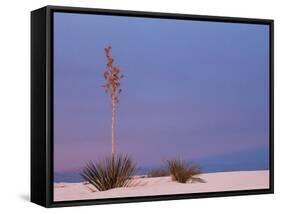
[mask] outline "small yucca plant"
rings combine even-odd
[[[185,183],[190,180],[197,179],[193,176],[195,176],[201,173],[200,168],[198,165],[193,164],[189,164],[180,160],[174,159],[172,160],[168,160],[167,163],[169,171],[171,175],[173,181],[177,181],[181,183]]]
[[[81,175],[85,181],[87,181],[94,186],[97,190],[102,191],[108,190],[113,188],[122,187],[127,187],[131,182],[131,177],[137,172],[136,166],[132,160],[126,155],[125,156],[121,155],[117,155],[113,160],[110,156],[106,158],[102,161],[96,162],[89,161],[86,165],[82,171]]]

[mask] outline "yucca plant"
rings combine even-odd
[[[185,183],[190,180],[197,179],[195,176],[201,173],[200,167],[198,165],[194,164],[190,164],[180,160],[174,159],[172,160],[168,160],[167,163],[169,171],[171,175],[173,181],[177,181],[181,183]]]
[[[113,159],[110,156],[101,161],[95,162],[89,161],[86,165],[82,171],[81,176],[87,181],[94,186],[97,190],[102,191],[108,190],[113,188],[122,187],[127,187],[131,182],[131,177],[136,173],[137,169],[135,163],[126,155],[124,156],[120,154]]]

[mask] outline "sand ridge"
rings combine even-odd
[[[233,191],[239,190],[268,189],[269,187],[269,170],[262,170],[260,171],[246,171],[224,172],[211,173],[201,174],[199,177],[205,181],[205,183],[199,182],[191,182],[183,184],[171,180],[170,176],[164,177],[143,178],[139,177],[134,178],[130,187],[115,188],[105,191],[97,191],[92,185],[83,183],[54,183],[54,201],[80,200],[110,198],[123,197],[148,196],[157,195],[182,194],[189,193],[210,192]]]

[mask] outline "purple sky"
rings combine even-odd
[[[259,158],[258,151],[268,152],[269,141],[268,124],[268,113],[269,27],[265,25],[243,24],[141,18],[62,13],[54,13],[54,172],[63,172],[77,170],[89,160],[97,160],[111,153],[111,111],[110,98],[106,95],[101,86],[104,82],[102,73],[105,69],[105,59],[104,48],[110,44],[115,61],[125,75],[122,84],[123,90],[117,112],[116,146],[117,152],[129,154],[140,166],[157,166],[168,158],[179,158],[187,160],[199,160],[236,154],[238,160],[240,155],[249,152],[255,158]]]

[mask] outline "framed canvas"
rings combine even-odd
[[[130,11],[49,6],[31,12],[31,201],[46,207],[149,201],[273,193],[273,20]]]

